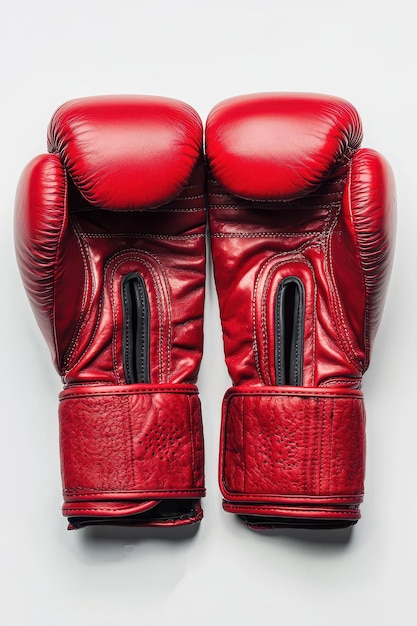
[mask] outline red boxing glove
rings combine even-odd
[[[179,101],[156,97],[112,96],[74,100],[61,106],[54,115],[48,131],[48,154],[35,158],[24,171],[17,190],[15,234],[18,261],[25,288],[64,385],[59,408],[62,475],[64,499],[63,511],[72,529],[95,524],[132,525],[182,525],[201,520],[200,498],[204,496],[203,443],[200,403],[195,384],[202,354],[202,329],[205,271],[205,212],[201,122],[194,109]]]
[[[371,347],[380,320],[391,266],[393,233],[395,226],[395,193],[393,177],[388,163],[373,150],[359,149],[363,133],[358,115],[350,104],[335,97],[295,94],[261,94],[230,99],[216,106],[208,117],[206,139],[209,173],[209,213],[214,271],[220,306],[227,366],[234,385],[224,398],[220,458],[220,482],[225,510],[239,514],[251,528],[290,527],[341,527],[353,525],[360,517],[359,506],[363,497],[365,450],[365,414],[360,380],[368,366]]]

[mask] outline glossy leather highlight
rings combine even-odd
[[[206,220],[201,122],[194,110],[186,104],[170,99],[133,96],[112,96],[81,99],[64,104],[54,115],[47,134],[50,154],[36,157],[23,172],[16,195],[15,230],[17,259],[26,291],[64,385],[59,408],[64,508],[72,528],[95,524],[152,525],[177,525],[198,522],[202,516],[200,500],[204,495],[203,440],[200,403],[195,385],[202,354],[205,269],[205,232]],[[135,360],[147,375],[138,383],[127,374],[130,361],[126,357],[130,350],[142,351]],[[133,275],[140,277],[141,292],[126,304],[125,279]],[[140,316],[146,317],[140,332]],[[140,297],[146,303],[139,309]]]
[[[225,509],[239,514],[254,528],[277,526],[338,527],[355,523],[360,516],[365,464],[365,416],[360,388],[382,312],[391,265],[395,224],[395,189],[392,171],[383,157],[371,150],[359,148],[363,130],[355,108],[342,99],[314,94],[256,94],[227,100],[214,108],[207,120],[208,190],[212,256],[223,331],[226,361],[233,385],[224,400],[220,460],[220,482]],[[286,312],[286,333],[277,330],[276,299],[282,285],[297,279],[303,290],[303,312]],[[279,386],[280,354],[291,354],[295,364],[302,350],[302,375],[293,377],[296,386]]]

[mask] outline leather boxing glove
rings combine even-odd
[[[60,107],[53,116],[48,133],[48,153],[34,159],[22,174],[16,197],[15,234],[18,263],[27,294],[64,385],[59,404],[60,444],[64,501],[63,514],[69,518],[69,529],[98,524],[127,525],[180,525],[200,521],[202,514],[200,499],[204,495],[203,442],[200,404],[195,384],[202,354],[205,265],[205,230],[204,165],[202,155],[202,124],[194,109],[179,101],[156,97],[106,96],[73,100]]]
[[[362,130],[358,114],[348,102],[334,97],[304,94],[261,94],[238,97],[222,102],[212,110],[207,120],[206,145],[209,173],[208,189],[212,255],[222,323],[226,360],[233,387],[227,391],[223,404],[219,477],[224,509],[240,515],[251,528],[290,527],[341,527],[353,525],[360,517],[359,507],[363,497],[365,450],[365,414],[360,380],[368,366],[371,347],[380,320],[390,271],[395,220],[395,193],[392,173],[386,161],[373,150],[360,149]]]

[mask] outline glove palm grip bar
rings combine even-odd
[[[121,288],[122,292],[123,312],[123,362],[125,377],[127,384],[144,383],[150,383],[149,344],[149,332],[150,310],[149,300],[144,280],[137,272],[131,272],[124,277]]]
[[[275,369],[276,385],[281,385],[302,386],[303,341],[304,331],[304,288],[302,283],[297,277],[291,276],[286,278],[280,283],[275,300],[275,333],[276,337],[275,348]]]

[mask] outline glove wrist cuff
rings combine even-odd
[[[362,392],[358,390],[333,388],[270,387],[235,387],[228,390],[224,397],[220,457],[220,483],[225,509],[238,514],[274,517],[335,518],[357,520],[360,516],[358,508],[363,496],[365,453],[365,416]]]
[[[92,503],[100,516],[105,515],[106,505],[110,516],[125,515],[127,509],[132,514],[151,504],[151,500],[172,499],[197,499],[205,495],[203,468],[203,441],[200,403],[195,385],[138,385],[102,386],[90,385],[67,388],[60,395],[59,413],[62,475],[64,499],[63,515],[82,515],[92,511]],[[89,506],[83,509],[83,503]]]

